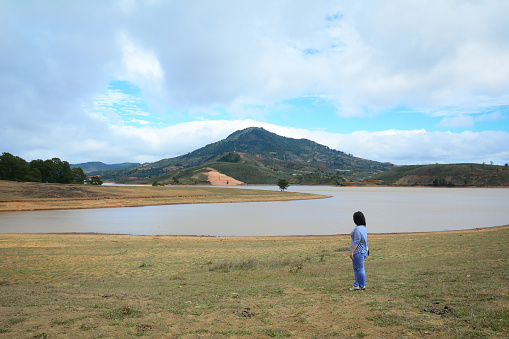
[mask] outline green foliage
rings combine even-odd
[[[262,334],[270,337],[279,338],[286,337],[290,337],[293,335],[288,330],[276,329],[268,329],[261,331]]]
[[[448,181],[445,179],[440,179],[436,178],[433,182],[433,186],[441,186],[454,187],[454,184],[452,182]]]
[[[72,167],[73,179],[73,183],[84,183],[86,179],[86,175],[80,167],[74,167],[73,169]]]
[[[58,183],[62,183],[69,184],[73,183],[82,184],[86,178],[81,168],[76,168],[72,169],[67,161],[62,161],[58,158],[49,159],[44,161],[40,159],[34,160],[28,163],[23,159],[17,156],[4,152],[0,158],[0,180],[23,181]]]
[[[103,183],[103,182],[99,176],[93,176],[88,182],[90,183],[88,184],[95,185],[102,185]]]
[[[72,169],[77,167],[82,168],[85,173],[91,173],[100,171],[113,170],[121,170],[126,169],[132,167],[142,165],[139,163],[128,163],[128,162],[116,164],[107,164],[100,162],[86,162],[88,163],[75,164],[71,164]]]
[[[234,152],[230,152],[223,156],[221,158],[216,161],[221,162],[226,162],[237,163],[241,162],[241,157],[239,153]]]
[[[285,179],[279,179],[278,184],[278,186],[282,192],[283,191],[286,190],[290,185],[289,181]]]
[[[311,173],[307,174],[301,175],[295,177],[294,181],[298,184],[303,185],[342,185],[346,182],[344,178],[338,175],[328,175],[317,173]]]
[[[12,154],[4,152],[0,158],[0,179],[4,180],[19,181],[25,181],[29,171],[28,163],[23,159],[17,156],[13,156]]]
[[[431,186],[445,186],[449,187],[456,186],[509,186],[509,169],[503,166],[480,164],[467,164],[445,164],[423,165],[403,166],[397,167],[387,172],[376,175],[373,179],[379,179],[384,181],[383,183],[389,185],[414,186],[416,185]]]

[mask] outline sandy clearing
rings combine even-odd
[[[214,186],[235,186],[244,184],[244,183],[240,181],[214,170],[212,170],[212,171],[204,173],[208,178],[208,181]]]

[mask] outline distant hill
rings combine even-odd
[[[88,163],[74,164],[70,164],[71,168],[80,167],[86,174],[94,172],[110,170],[126,169],[134,166],[138,166],[141,164],[137,163],[129,163],[111,164],[107,164],[100,162],[86,162]]]
[[[373,179],[383,180],[383,185],[408,186],[446,186],[450,187],[457,186],[509,186],[509,166],[503,166],[480,164],[470,164],[446,164],[424,165],[402,166],[393,168],[389,171],[374,176]]]
[[[104,171],[100,173],[103,179],[119,182],[148,183],[159,181],[170,183],[203,183],[204,177],[199,174],[212,168],[233,178],[249,184],[269,184],[276,183],[279,177],[291,179],[293,183],[299,183],[299,179],[307,178],[308,182],[323,183],[331,180],[335,182],[345,176],[365,177],[391,169],[395,165],[388,163],[383,163],[360,158],[330,148],[307,139],[296,139],[284,137],[260,128],[253,127],[231,133],[227,138],[208,145],[182,156],[164,159],[153,163],[149,163],[127,169]]]

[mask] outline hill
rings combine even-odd
[[[306,139],[296,139],[284,137],[260,128],[253,127],[231,133],[227,138],[208,145],[182,156],[162,160],[123,170],[109,171],[99,173],[105,181],[148,183],[159,181],[174,183],[201,183],[204,178],[199,175],[207,168],[213,168],[222,173],[249,184],[273,184],[280,178],[288,178],[297,183],[304,178],[327,178],[336,182],[343,176],[359,178],[365,177],[391,169],[394,165],[387,163],[382,163],[356,157]]]
[[[99,171],[126,169],[132,167],[142,165],[138,163],[128,163],[128,162],[117,164],[107,164],[100,162],[86,162],[88,163],[74,164],[70,164],[71,168],[76,168],[80,167],[86,174]]]
[[[419,185],[430,186],[509,186],[509,166],[503,166],[480,164],[436,164],[434,165],[422,165],[402,166],[394,168],[389,171],[374,176],[373,179],[383,180],[383,185],[410,186],[415,186]]]

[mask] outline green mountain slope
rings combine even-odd
[[[418,165],[397,167],[389,171],[376,175],[373,179],[383,180],[383,184],[389,185],[408,186],[424,185],[425,186],[509,186],[509,166],[502,166],[479,164],[436,164],[434,165]]]
[[[211,162],[204,165],[192,167],[173,172],[157,177],[155,181],[164,183],[177,184],[208,184],[207,178],[204,173],[215,170],[225,175],[236,179],[246,184],[276,184],[280,178],[284,178],[291,179],[291,175],[276,172],[272,170],[257,166],[240,163],[216,162]]]
[[[100,162],[86,162],[88,163],[74,164],[70,164],[71,168],[80,167],[85,173],[98,172],[96,171],[114,170],[119,169],[121,170],[126,169],[132,167],[142,165],[138,163],[129,163],[111,164],[107,164]]]
[[[124,170],[110,171],[100,173],[104,180],[109,180],[125,182],[140,182],[167,181],[174,177],[182,175],[182,170],[196,167],[201,168],[205,166],[215,168],[220,172],[247,183],[273,183],[275,177],[281,178],[318,173],[328,176],[336,176],[340,173],[345,174],[362,176],[371,175],[393,168],[392,164],[373,161],[352,156],[306,139],[296,139],[283,137],[260,128],[248,128],[233,133],[225,139],[208,145],[182,156],[170,158]],[[238,164],[233,166],[225,163]],[[229,171],[231,175],[227,173],[222,171]]]

